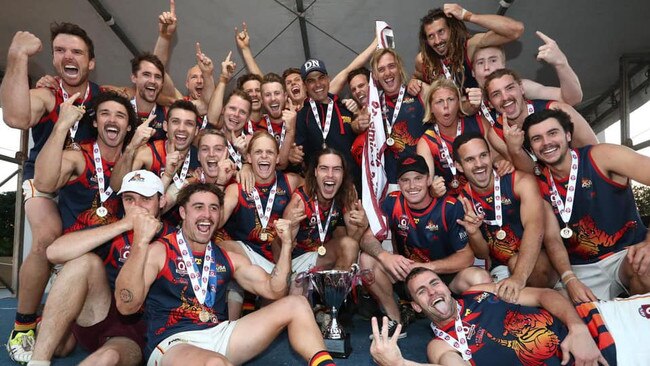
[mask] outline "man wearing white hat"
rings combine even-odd
[[[89,364],[121,364],[136,365],[141,362],[145,328],[141,314],[122,316],[116,309],[113,290],[118,271],[128,257],[131,243],[143,235],[147,222],[158,221],[160,210],[165,204],[163,183],[155,174],[146,170],[138,170],[128,173],[122,180],[120,193],[124,211],[123,218],[113,223],[70,233],[58,238],[47,250],[48,259],[54,263],[65,264],[56,279],[46,303],[37,341],[29,365],[48,365],[53,355],[62,356],[72,351],[76,342],[91,354],[86,360]],[[170,233],[170,228],[160,223],[156,237]]]

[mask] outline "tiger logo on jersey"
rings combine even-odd
[[[536,314],[524,314],[513,311],[508,311],[504,320],[504,337],[509,336],[507,339],[498,338],[488,332],[487,337],[500,345],[510,348],[514,351],[522,365],[531,365],[540,366],[545,364],[544,360],[555,356],[559,350],[560,341],[558,336],[548,328],[553,324],[553,318],[546,310]]]
[[[630,229],[634,229],[637,225],[637,221],[629,221],[619,230],[610,235],[606,232],[597,227],[592,217],[587,215],[582,218],[574,227],[574,235],[569,240],[569,253],[584,258],[590,258],[598,255],[602,247],[607,248],[616,244]]]

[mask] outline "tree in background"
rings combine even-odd
[[[6,192],[0,193],[0,234],[0,256],[12,256],[15,210],[15,201],[16,191],[11,192]]]

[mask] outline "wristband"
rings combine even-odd
[[[575,273],[571,270],[568,270],[564,272],[561,276],[561,280],[564,280],[565,278],[566,277],[572,274],[573,274]]]
[[[574,277],[570,277],[565,283],[564,281],[564,286],[566,287],[570,281],[571,282],[572,280],[576,280],[577,278],[576,276],[572,276]]]
[[[469,21],[471,16],[473,15],[473,13],[464,9],[463,9],[461,13],[461,17],[463,21]]]

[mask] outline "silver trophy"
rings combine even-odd
[[[332,270],[327,270],[314,272],[307,274],[313,286],[319,294],[326,306],[331,309],[331,319],[323,332],[324,341],[327,349],[333,357],[343,358],[347,358],[352,351],[350,343],[350,335],[341,328],[337,319],[338,310],[341,306],[349,293],[358,280],[359,267],[355,263],[350,271]]]

